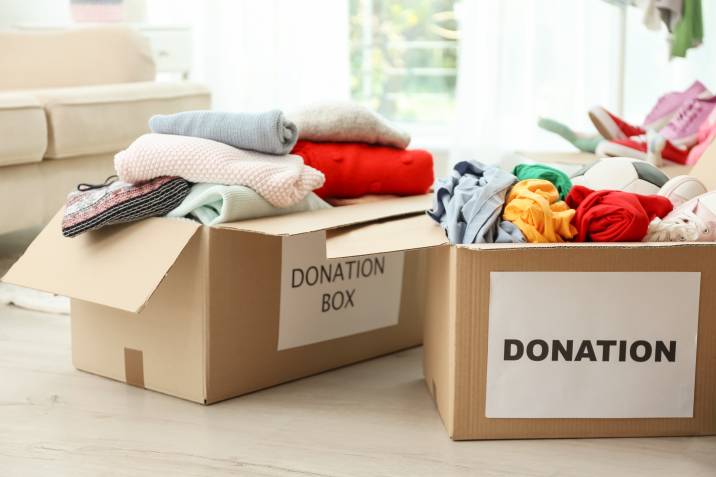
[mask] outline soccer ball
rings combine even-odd
[[[618,190],[646,195],[657,194],[661,188],[670,178],[655,166],[643,160],[623,157],[612,157],[610,158],[603,158],[587,166],[571,177],[572,185],[581,185],[594,190]]]

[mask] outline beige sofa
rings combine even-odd
[[[164,114],[193,109],[210,108],[210,94],[204,86],[188,82],[156,82],[155,67],[148,44],[137,32],[125,27],[113,26],[77,29],[58,32],[0,32],[0,151],[0,234],[42,225],[60,208],[67,194],[80,182],[99,183],[113,173],[112,161],[114,154],[147,130],[147,119],[154,114]]]

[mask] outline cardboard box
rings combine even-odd
[[[431,201],[428,195],[206,227],[189,220],[158,218],[98,230],[68,240],[60,234],[61,213],[55,217],[3,279],[9,282],[71,297],[72,357],[75,368],[200,403],[208,404],[295,379],[420,344],[422,340],[426,254],[417,249],[443,239],[438,228],[417,238],[413,232]]]
[[[637,243],[625,244],[588,243],[584,244],[489,244],[434,248],[429,252],[424,355],[424,372],[427,385],[452,440],[487,439],[713,435],[716,431],[716,294],[716,243]],[[714,145],[690,173],[702,179],[711,190],[716,189],[716,149]]]

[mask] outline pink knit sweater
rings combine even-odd
[[[288,207],[302,200],[307,194],[323,185],[324,177],[322,173],[310,167],[305,166],[301,157],[294,155],[279,156],[238,149],[228,145],[207,139],[185,136],[158,134],[145,134],[134,141],[127,149],[116,154],[114,161],[115,168],[120,180],[132,183],[162,176],[179,176],[191,182],[203,182],[230,185],[241,185],[251,188],[276,207]]]

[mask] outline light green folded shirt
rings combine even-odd
[[[200,183],[192,186],[190,193],[179,206],[167,214],[168,217],[193,217],[205,225],[216,225],[222,223],[308,211],[330,208],[331,206],[313,193],[309,193],[303,200],[289,207],[279,208],[272,205],[253,190],[247,187],[236,185],[231,186],[205,183]]]

